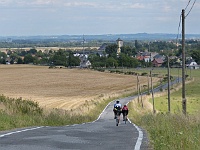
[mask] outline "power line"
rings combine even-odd
[[[176,44],[178,44],[178,39],[180,32],[179,34],[180,30],[181,21],[182,19],[181,20],[182,16],[181,14],[180,17],[178,28],[178,31],[176,40]]]
[[[193,4],[189,11],[185,17],[186,18],[190,13],[194,6],[196,2],[196,0],[194,0]]]
[[[180,19],[178,27],[178,31],[176,41],[176,45],[178,42],[178,38],[180,34],[179,31],[180,33],[180,28],[182,17],[182,15],[180,15]],[[193,8],[196,2],[196,0],[194,0],[194,1],[188,13],[187,14],[186,16],[185,14],[185,18],[189,15]],[[187,9],[190,4],[191,0],[189,0],[187,6],[186,4],[185,11]]]
[[[192,0],[189,0],[189,1],[186,7],[185,6],[185,11],[189,5],[191,1]]]

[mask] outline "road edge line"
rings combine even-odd
[[[131,124],[136,128],[139,134],[137,140],[134,150],[140,150],[141,145],[142,143],[143,137],[143,133],[141,129],[136,125],[133,123],[132,123],[130,119],[128,119]],[[130,101],[126,104],[128,105],[128,104]]]
[[[139,133],[136,144],[134,150],[140,150],[141,145],[142,143],[143,137],[143,133],[141,129],[136,125],[129,120],[130,123],[136,128]]]
[[[0,138],[14,134],[28,131],[36,130],[44,127],[45,126],[40,126],[42,127],[31,128],[17,131],[13,132],[9,132],[5,134],[0,135]]]

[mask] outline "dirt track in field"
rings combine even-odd
[[[18,65],[0,65],[0,94],[10,97],[17,98],[22,97],[23,99],[27,99],[39,102],[40,106],[48,108],[60,108],[68,110],[76,108],[87,101],[94,100],[99,100],[102,98],[106,98],[119,95],[125,92],[130,92],[136,90],[136,77],[129,75],[123,75],[110,73],[106,73],[89,70],[77,69],[50,69],[46,66]],[[147,77],[140,77],[141,83],[148,85],[147,84]]]

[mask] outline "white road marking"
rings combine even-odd
[[[133,124],[134,127],[138,130],[139,134],[135,147],[135,149],[133,150],[140,150],[140,147],[142,143],[143,137],[143,133],[141,129],[136,125],[129,120],[130,123]],[[8,136],[13,134],[29,131],[39,129],[45,127],[43,126],[40,127],[32,128],[19,131],[12,132],[1,135],[0,134],[0,138],[5,137],[3,136]],[[97,119],[98,120],[96,120],[90,123],[93,123],[100,119],[101,116],[106,109],[110,104],[110,103],[114,102],[112,100],[104,109]],[[79,125],[77,124],[73,124],[75,125],[71,125],[73,126]],[[85,124],[87,123],[82,123]],[[70,126],[70,125],[66,125],[69,126]]]
[[[136,125],[133,123],[128,119],[131,124],[133,124],[133,125],[137,130],[139,133],[138,137],[134,150],[140,150],[140,147],[142,143],[143,137],[143,133],[141,129]],[[128,105],[128,104],[130,101],[126,104]]]
[[[12,132],[0,135],[0,139],[1,138],[5,136],[7,136],[18,133],[29,131],[39,129],[44,127],[42,126],[40,127],[33,128],[27,129],[26,129],[19,131]]]
[[[129,120],[130,123],[132,123],[134,127],[138,130],[139,134],[135,147],[135,149],[133,150],[140,150],[140,147],[142,143],[143,137],[143,133],[141,129],[136,125]]]
[[[140,150],[141,145],[142,143],[143,137],[143,133],[141,129],[136,125],[133,123],[128,119],[131,124],[133,124],[133,125],[137,130],[139,133],[136,144],[134,150]],[[101,115],[103,114],[106,109],[113,101],[111,101],[104,109],[100,115],[99,115],[98,119],[92,122],[93,123],[100,119]],[[130,101],[126,104],[128,105],[128,104]],[[116,101],[115,99],[114,101]]]

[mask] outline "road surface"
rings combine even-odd
[[[115,100],[114,102],[109,103],[97,120],[93,122],[89,123],[80,124],[67,126],[57,127],[35,127],[23,129],[14,130],[5,132],[0,132],[0,149],[3,150],[109,150],[116,149],[131,150],[144,150],[148,149],[148,143],[145,132],[143,132],[140,128],[129,122],[128,121],[126,125],[122,120],[122,115],[119,126],[116,126],[113,113],[112,111]],[[128,98],[119,99],[122,104],[125,104],[136,97],[126,97]]]
[[[89,123],[58,127],[36,127],[0,132],[0,150],[114,150],[122,149],[125,150],[148,150],[148,140],[144,131],[131,122],[124,123],[121,118],[119,126],[116,126],[113,113],[112,111],[115,100],[114,102],[109,103],[97,120],[93,122]],[[118,99],[122,104],[126,104],[137,97],[135,96],[119,99]],[[158,92],[160,89],[160,87],[154,88],[154,92]],[[177,83],[178,79],[175,79],[170,85]],[[162,85],[163,90],[167,88],[167,85]],[[144,91],[143,95],[147,93]]]

